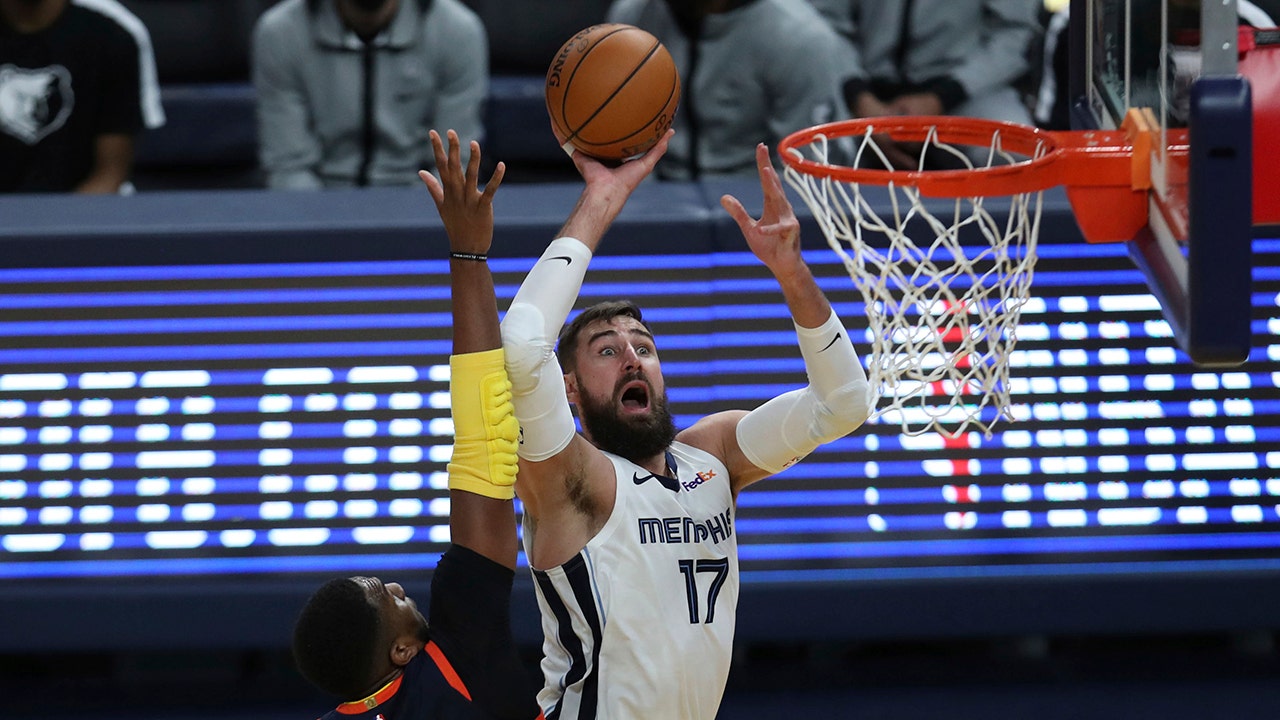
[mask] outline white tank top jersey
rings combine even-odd
[[[606,453],[616,469],[617,495],[613,513],[598,534],[570,561],[549,570],[533,570],[544,634],[542,670],[546,684],[537,698],[548,720],[657,718],[703,720],[715,717],[729,674],[739,582],[733,499],[726,467],[710,453],[676,442],[668,453],[668,466],[676,470],[674,478],[655,476],[628,460]],[[526,520],[523,537],[527,554],[534,539]]]

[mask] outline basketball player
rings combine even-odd
[[[506,168],[500,162],[483,191],[476,188],[481,153],[473,140],[464,174],[457,134],[449,130],[447,152],[435,130],[430,133],[440,180],[421,172],[449,235],[453,325],[450,389],[455,429],[453,456],[449,466],[451,545],[438,563],[432,579],[428,622],[399,584],[372,577],[339,578],[324,585],[307,601],[294,630],[293,652],[300,671],[316,686],[346,700],[324,718],[403,720],[426,718],[538,718],[532,682],[513,649],[508,613],[517,549],[513,504],[517,424],[513,416],[500,339],[493,282],[485,261],[492,237],[492,200]]]
[[[544,628],[544,687],[538,699],[547,718],[715,718],[729,672],[738,589],[735,513],[736,495],[744,488],[795,463],[818,446],[852,432],[868,417],[871,401],[867,380],[848,336],[800,255],[798,224],[764,144],[756,147],[756,161],[764,193],[764,216],[754,221],[736,198],[725,196],[721,203],[738,224],[750,248],[775,276],[794,320],[810,383],[754,409],[715,413],[678,432],[669,413],[657,341],[636,306],[623,300],[586,308],[559,336],[558,363],[553,344],[579,292],[591,256],[628,198],[666,150],[670,132],[642,158],[611,169],[578,152],[571,155],[586,184],[567,222],[525,279],[502,322],[503,343],[521,432],[519,493],[524,504],[524,546],[533,571]],[[576,404],[583,431],[577,434],[569,404]]]

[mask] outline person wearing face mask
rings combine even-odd
[[[252,73],[258,104],[259,159],[268,188],[289,189],[405,185],[417,182],[417,169],[433,167],[428,131],[454,128],[464,146],[463,163],[470,141],[483,141],[482,111],[488,83],[488,41],[481,19],[459,0],[284,0],[264,13],[255,27],[252,51]]]

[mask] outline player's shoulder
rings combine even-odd
[[[699,446],[676,440],[668,447],[669,451],[681,464],[700,467],[707,467],[724,466],[724,460],[717,454]]]
[[[749,413],[745,410],[727,410],[706,415],[689,427],[679,432],[676,437],[677,441],[712,455],[723,462],[731,446],[731,442],[736,442],[736,429],[740,420]]]

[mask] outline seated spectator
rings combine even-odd
[[[128,191],[136,136],[145,128],[155,128],[164,124],[152,43],[145,25],[115,0],[0,0],[0,192],[57,192],[112,193]]]
[[[455,128],[465,149],[472,140],[482,141],[482,111],[488,84],[488,50],[486,33],[479,17],[458,0],[285,0],[264,13],[254,30],[252,73],[258,100],[259,156],[269,187],[286,189],[409,184],[418,182],[417,170],[433,166],[428,131]]]
[[[797,130],[839,118],[846,112],[839,95],[840,38],[810,6],[796,0],[617,0],[609,9],[608,21],[635,25],[655,35],[670,51],[681,75],[682,99],[674,121],[676,132],[665,155],[658,163],[655,174],[662,179],[688,180],[716,176],[756,177],[755,147],[761,142],[774,149],[780,139]]]
[[[846,101],[855,118],[894,115],[953,115],[1032,124],[1029,107],[1016,85],[1032,69],[1029,55],[1032,43],[1042,30],[1039,15],[1041,0],[810,0],[846,40],[843,87]]]

